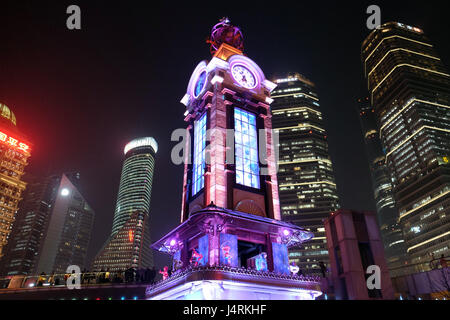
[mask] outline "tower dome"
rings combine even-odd
[[[11,122],[15,127],[16,125],[16,118],[13,112],[5,105],[1,103],[0,104],[0,114],[1,118]]]
[[[219,48],[221,44],[225,43],[232,46],[238,50],[243,51],[244,47],[243,42],[243,36],[241,31],[238,27],[231,25],[229,18],[222,18],[219,23],[212,28],[211,35],[207,43],[210,43],[210,51],[213,56]]]

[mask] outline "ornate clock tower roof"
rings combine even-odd
[[[224,16],[219,23],[215,25],[212,29],[210,38],[206,42],[210,44],[210,50],[212,55],[214,56],[221,46],[222,44],[226,44],[236,49],[242,53],[244,48],[243,41],[243,36],[239,27],[233,26],[228,18]]]
[[[245,96],[257,100],[266,105],[267,109],[272,101],[270,94],[277,85],[267,80],[261,68],[252,60],[243,53],[243,38],[241,30],[237,27],[233,26],[228,18],[222,18],[220,22],[213,27],[210,38],[207,42],[211,44],[211,52],[213,56],[210,61],[206,60],[200,62],[195,69],[190,79],[186,93],[181,101],[187,108],[187,115],[198,109],[208,95],[214,95],[214,88],[217,83],[221,83],[223,88],[227,88]]]

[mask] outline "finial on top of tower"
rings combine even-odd
[[[210,44],[210,50],[212,55],[214,55],[221,45],[224,43],[228,44],[241,51],[243,51],[244,47],[243,42],[243,36],[241,31],[238,27],[231,25],[230,19],[227,17],[223,17],[218,24],[215,25],[212,29],[210,38],[206,42]]]

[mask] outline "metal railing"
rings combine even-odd
[[[22,289],[37,288],[60,287],[65,287],[68,279],[72,274],[72,277],[79,277],[81,286],[98,285],[109,285],[132,284],[153,284],[158,271],[150,269],[146,269],[144,270],[138,270],[119,272],[110,272],[106,271],[100,272],[94,272],[55,274],[48,275],[44,274],[38,275],[13,275],[0,277],[0,289]]]

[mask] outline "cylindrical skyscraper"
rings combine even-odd
[[[157,143],[154,138],[148,137],[135,139],[126,145],[124,150],[125,158],[122,171],[111,236],[100,251],[95,260],[92,266],[92,270],[107,270],[112,271],[125,270],[129,268],[145,268],[153,265],[153,258],[151,250],[149,250],[151,242],[148,217],[149,213],[155,158],[158,147]]]
[[[125,156],[121,177],[112,230],[112,234],[116,234],[133,212],[138,211],[149,212],[150,206],[151,193],[155,158],[158,146],[154,138],[148,137],[135,139],[126,145],[124,150]]]

